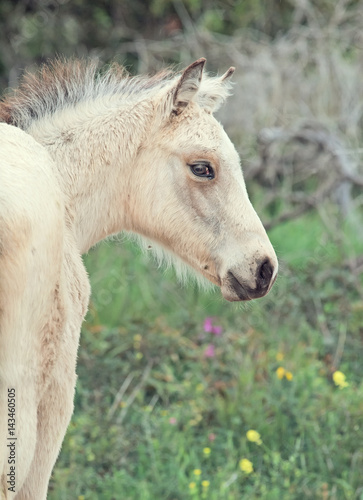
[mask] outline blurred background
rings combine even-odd
[[[133,73],[152,73],[169,64],[182,68],[201,56],[207,57],[207,70],[220,74],[235,65],[233,94],[218,115],[239,152],[250,196],[269,233],[279,257],[281,272],[270,295],[243,307],[223,301],[218,290],[208,294],[191,286],[181,288],[171,270],[161,270],[122,235],[91,250],[84,258],[92,285],[92,298],[80,345],[75,413],[52,478],[49,500],[138,500],[363,499],[363,238],[362,209],[363,164],[363,3],[359,0],[124,0],[0,0],[0,85],[2,93],[15,86],[24,70],[30,69],[56,55],[98,58],[105,63],[116,60]]]

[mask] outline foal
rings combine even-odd
[[[205,59],[199,59],[178,74],[166,71],[151,77],[130,77],[116,64],[101,74],[94,62],[60,61],[44,66],[35,74],[26,76],[18,89],[0,104],[0,281],[0,470],[2,498],[21,500],[45,500],[48,482],[73,410],[76,360],[81,325],[87,309],[90,290],[81,255],[97,242],[114,233],[128,231],[138,234],[172,256],[181,269],[185,265],[220,287],[224,297],[229,301],[248,300],[264,296],[272,286],[277,273],[277,259],[264,229],[248,198],[237,153],[213,113],[227,97],[232,67],[220,78],[203,74]]]

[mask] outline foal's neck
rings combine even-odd
[[[29,131],[36,139],[48,149],[56,163],[61,187],[67,198],[67,211],[71,216],[72,227],[80,251],[84,253],[93,245],[107,236],[129,228],[128,213],[128,198],[132,193],[131,177],[136,166],[138,150],[152,124],[153,107],[151,102],[141,101],[122,104],[114,98],[102,103],[95,103],[94,107],[80,104],[77,108],[61,112],[50,119],[38,121]]]

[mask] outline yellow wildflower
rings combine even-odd
[[[202,471],[199,469],[194,469],[193,474],[198,477],[201,475]]]
[[[261,437],[259,433],[257,431],[250,429],[252,430],[248,430],[246,434],[247,439],[251,442],[253,442],[259,445],[263,444],[262,443]]]
[[[203,454],[206,456],[209,456],[211,452],[211,449],[209,447],[205,447],[203,450]]]
[[[210,482],[207,480],[203,480],[201,484],[203,485],[201,486],[205,489],[208,489],[210,485]]]
[[[251,461],[245,458],[244,458],[239,461],[239,466],[242,472],[243,472],[247,474],[251,474],[253,471],[253,465]]]
[[[120,408],[124,408],[128,405],[127,404],[125,401],[121,401],[119,404]]]
[[[292,372],[285,370],[285,368],[281,366],[277,368],[276,373],[277,377],[281,380],[285,377],[288,381],[291,381],[293,379],[293,375]]]
[[[85,499],[84,495],[79,495],[78,498],[78,500],[85,500]]]
[[[143,358],[143,354],[141,352],[137,352],[135,355],[135,357],[138,361],[139,360]]]
[[[333,380],[336,385],[337,386],[342,389],[343,388],[348,386],[349,385],[346,381],[346,377],[344,373],[340,371],[335,371],[332,376]]]
[[[194,490],[196,487],[196,482],[192,481],[194,482],[190,482],[189,484],[189,488],[190,490]]]

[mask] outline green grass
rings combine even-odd
[[[179,286],[171,272],[162,272],[127,241],[101,244],[85,257],[93,292],[87,320],[83,327],[79,357],[75,412],[51,481],[50,500],[90,499],[109,500],[158,500],[207,499],[212,500],[363,499],[363,384],[362,345],[363,303],[358,281],[350,272],[344,259],[363,252],[362,241],[348,224],[340,226],[340,239],[328,232],[316,213],[271,230],[271,237],[281,260],[281,272],[278,282],[268,297],[244,306],[224,302],[218,290],[210,294]],[[224,329],[221,337],[205,332],[202,324],[209,315]],[[340,389],[331,381],[334,369],[343,371],[350,386]],[[259,431],[263,443],[258,445],[247,440],[246,433],[250,428]],[[253,462],[254,472],[246,475],[238,466],[243,457]],[[276,371],[280,365],[293,375],[292,380],[278,379]],[[209,344],[215,345],[215,357],[205,357],[205,351]],[[123,396],[113,403],[126,379]],[[208,457],[202,451],[206,447],[212,449]],[[209,488],[201,487],[204,480],[209,481]],[[200,476],[194,475],[195,468],[202,471]]]

